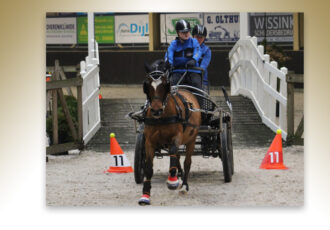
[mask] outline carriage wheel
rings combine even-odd
[[[232,165],[230,161],[230,151],[228,147],[227,130],[227,123],[223,123],[223,130],[220,134],[221,147],[221,151],[220,151],[223,168],[224,175],[224,179],[225,183],[231,182],[232,178]]]
[[[229,151],[229,158],[231,165],[232,176],[234,173],[234,162],[233,151],[232,138],[232,134],[231,129],[227,124],[227,143]]]
[[[143,132],[142,132],[138,134],[136,140],[135,152],[134,161],[134,173],[135,181],[138,185],[139,184],[143,182],[144,175],[145,157],[145,137]]]

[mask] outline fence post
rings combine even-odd
[[[57,102],[57,90],[55,89],[53,90],[52,91],[52,97],[53,101],[52,106],[52,117],[53,135],[53,144],[58,144],[58,119]]]
[[[272,121],[275,121],[276,117],[276,99],[272,97],[269,97],[270,114],[269,116]],[[270,81],[269,83],[272,88],[276,91],[277,81],[277,76],[275,74],[271,73],[270,74]],[[277,69],[277,62],[273,61],[270,63],[273,67]]]
[[[280,103],[280,108],[279,114],[280,122],[280,126],[282,130],[286,130],[287,132],[287,121],[286,123],[287,115],[287,105],[284,105]],[[287,89],[286,80],[281,79],[280,82],[280,93],[283,97],[287,98]],[[288,70],[286,67],[283,67],[279,70],[281,70],[281,72],[285,74],[286,77]]]
[[[78,115],[78,143],[80,143],[82,147],[83,145],[83,117],[82,112],[83,114],[82,107],[82,86],[77,86],[77,101],[78,107],[77,111]]]
[[[53,89],[52,92],[52,100],[53,98],[52,107],[52,117],[53,135],[53,145],[58,144],[59,140],[58,139],[58,110],[57,103],[58,105],[57,98],[57,89]],[[54,81],[59,79],[59,64],[58,60],[55,60],[55,65],[54,69],[55,73],[52,77]]]
[[[288,78],[290,74],[288,74],[286,78],[287,80],[287,132],[288,136],[293,136],[294,134],[294,83],[290,81],[288,81]]]

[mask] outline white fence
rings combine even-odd
[[[81,61],[80,66],[80,73],[83,80],[82,91],[82,97],[83,119],[83,138],[84,144],[87,144],[90,139],[91,139],[101,126],[100,119],[99,91],[100,82],[99,79],[99,58],[98,45],[93,38],[90,42],[94,45],[91,47],[93,47],[86,58],[86,61]]]
[[[262,122],[275,132],[278,128],[282,130],[282,138],[286,141],[287,133],[287,90],[286,75],[288,71],[287,68],[283,67],[279,70],[275,61],[270,62],[270,56],[264,53],[264,47],[260,45],[257,47],[257,37],[248,37],[245,39],[240,39],[235,45],[229,53],[230,65],[231,69],[229,74],[231,85],[231,95],[242,95],[250,98],[253,102],[262,120]],[[276,118],[276,101],[280,103],[279,110],[279,118]],[[277,90],[277,79],[279,79],[279,93]]]

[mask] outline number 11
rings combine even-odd
[[[115,160],[116,166],[118,166],[118,162],[117,158],[118,156],[116,156],[114,156]],[[124,163],[123,160],[123,156],[119,156],[120,157],[121,159],[121,164],[123,167]]]
[[[271,159],[270,158],[271,163],[274,163],[274,158],[273,154],[275,153],[271,152],[270,151],[270,155]],[[276,158],[276,163],[279,163],[279,153],[277,152],[275,152]]]

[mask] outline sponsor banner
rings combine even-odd
[[[144,14],[142,15],[133,15],[119,16],[115,16],[115,35],[116,43],[149,43],[149,16],[148,14]]]
[[[203,14],[199,13],[194,13],[196,14],[162,14],[160,15],[161,31],[161,43],[168,43],[168,44],[177,37],[177,34],[175,28],[176,22],[181,19],[185,19],[186,20],[190,23],[191,29],[197,24],[203,24]]]
[[[96,41],[100,44],[113,44],[115,43],[114,36],[114,16],[95,16],[94,19],[94,34]],[[88,41],[88,26],[87,17],[77,17],[77,25],[78,43],[80,44],[87,43]]]
[[[77,40],[76,31],[76,18],[46,18],[46,44],[76,44]]]
[[[258,41],[260,42],[266,38],[268,42],[293,42],[293,13],[249,13],[249,35],[258,37]]]
[[[207,36],[208,42],[222,42],[226,43],[231,42],[235,42],[239,40],[240,23],[239,18],[239,13],[205,13],[204,16],[204,25],[207,29]]]

